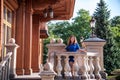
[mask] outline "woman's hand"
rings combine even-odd
[[[84,49],[79,49],[80,52],[88,52]]]
[[[62,49],[63,52],[68,51],[66,49]]]

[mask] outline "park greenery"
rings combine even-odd
[[[100,1],[97,5],[94,13],[93,14],[94,18],[95,16],[96,22],[95,33],[99,38],[107,40],[106,41],[106,43],[104,47],[104,66],[106,70],[107,73],[109,74],[116,69],[120,69],[120,37],[120,16],[116,16],[111,19],[110,18],[110,11],[107,7],[107,5],[104,0],[100,0]],[[91,33],[90,24],[91,15],[88,13],[90,12],[83,9],[80,9],[77,14],[77,17],[73,18],[71,22],[67,21],[57,22],[50,22],[48,23],[49,33],[50,37],[44,40],[44,45],[48,44],[50,39],[52,38],[56,38],[57,39],[61,38],[63,39],[65,44],[67,44],[67,38],[71,35],[75,35],[77,38],[79,45],[80,43],[80,37],[84,37],[84,39],[90,38],[89,37]],[[47,50],[45,46],[44,47],[44,59],[47,58]]]

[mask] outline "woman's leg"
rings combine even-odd
[[[73,72],[74,74],[73,70],[74,72],[74,67],[73,66],[74,62],[70,61],[72,62],[69,62],[71,69],[72,76],[74,75]]]

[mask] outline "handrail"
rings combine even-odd
[[[9,80],[9,74],[10,68],[10,64],[12,53],[13,52],[8,52],[6,56],[7,57],[2,58],[4,59],[0,62],[0,80]]]
[[[72,56],[74,56],[77,55],[75,56],[80,55],[86,55],[86,53],[84,52],[70,52],[64,51],[66,52],[58,52],[54,55],[64,56],[68,56],[66,55]]]

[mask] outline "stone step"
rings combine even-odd
[[[33,73],[30,75],[19,75],[12,79],[9,80],[41,80],[40,75],[39,77],[39,73]]]
[[[39,78],[15,78],[13,79],[9,79],[12,80],[42,80]]]
[[[41,78],[15,78],[13,79],[9,79],[12,80],[41,80]],[[53,80],[81,80],[83,79],[75,78],[56,78]],[[88,79],[91,80],[97,80],[95,79]]]

